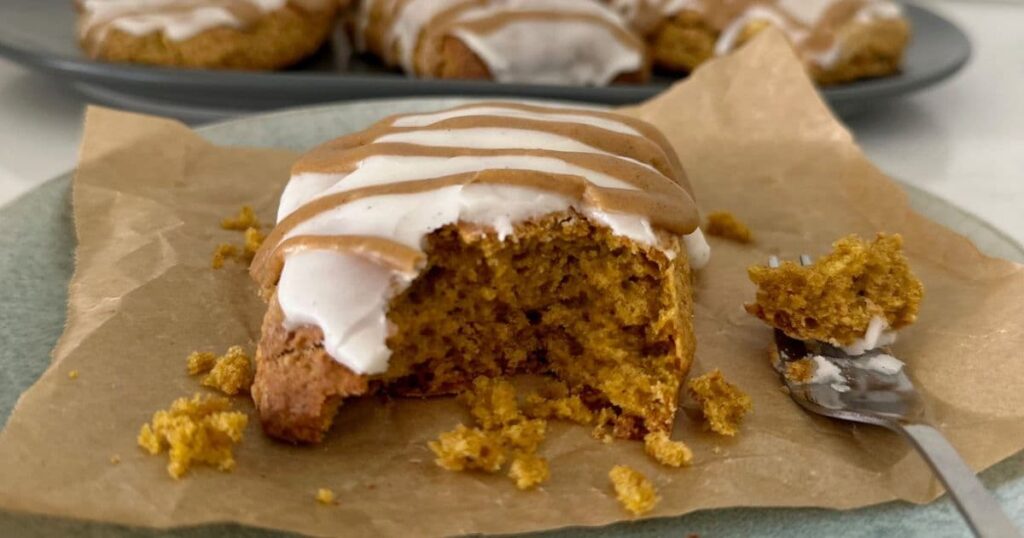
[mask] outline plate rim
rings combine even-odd
[[[503,84],[491,82],[412,78],[396,73],[355,73],[288,71],[257,72],[187,69],[99,62],[80,56],[37,52],[6,40],[0,31],[0,55],[26,67],[77,83],[86,83],[102,86],[129,86],[138,89],[147,88],[209,90],[226,90],[244,85],[266,91],[287,86],[290,92],[313,95],[326,89],[352,89],[403,80],[416,86],[405,91],[414,91],[419,95],[456,95],[461,91],[539,96],[570,97],[581,100],[624,103],[647,98],[668,87],[671,83],[597,87],[533,84]],[[916,78],[885,77],[820,88],[827,101],[836,105],[910,93],[938,83],[950,77],[964,67],[973,54],[973,46],[967,34],[954,22],[937,11],[914,2],[902,3],[909,16],[928,19],[944,28],[950,38],[959,41],[958,53],[939,69],[921,74]]]

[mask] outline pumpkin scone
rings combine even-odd
[[[89,57],[104,61],[133,63],[172,67],[256,70],[280,69],[294,64],[316,52],[327,40],[334,26],[339,0],[148,0],[144,2],[133,0],[77,0],[76,4],[79,12],[77,26],[79,45]]]
[[[709,255],[687,180],[668,141],[648,123],[609,112],[494,102],[435,112],[390,117],[363,131],[322,144],[299,160],[281,199],[277,223],[249,268],[269,304],[256,354],[256,375],[251,391],[266,433],[291,442],[320,442],[342,400],[377,393],[413,397],[464,393],[473,388],[474,378],[527,374],[546,376],[566,389],[551,409],[527,402],[540,415],[587,422],[598,414],[616,437],[642,439],[648,432],[670,432],[680,389],[694,353],[692,270],[705,264]]]

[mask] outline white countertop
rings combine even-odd
[[[889,174],[947,200],[984,219],[1024,245],[1024,31],[1024,1],[967,1],[943,0],[929,3],[967,31],[975,50],[969,65],[950,82],[849,120],[851,128],[871,159]],[[86,99],[66,87],[0,59],[0,206],[45,181],[73,168]]]

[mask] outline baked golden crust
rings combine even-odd
[[[188,39],[178,41],[168,40],[162,31],[139,35],[134,35],[112,27],[100,42],[92,46],[83,39],[79,44],[94,57],[102,61],[134,63],[173,67],[254,70],[280,69],[292,65],[316,52],[328,38],[335,22],[336,5],[328,4],[324,10],[310,12],[290,4],[282,8],[266,14],[247,27],[240,29],[221,27],[206,30]]]
[[[454,394],[470,389],[476,377],[530,373],[550,375],[565,382],[572,394],[594,411],[600,410],[613,436],[638,439],[650,431],[671,431],[680,386],[692,361],[694,349],[690,271],[684,254],[670,260],[659,251],[616,235],[576,214],[558,213],[517,225],[511,237],[503,242],[496,235],[467,225],[443,227],[426,237],[427,266],[408,288],[390,301],[388,317],[395,330],[387,342],[392,354],[386,374],[361,377],[332,359],[321,346],[322,332],[315,328],[284,329],[281,309],[272,297],[256,357],[257,371],[252,393],[266,433],[293,442],[319,442],[341,400],[380,390],[403,397]]]

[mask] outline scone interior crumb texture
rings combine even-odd
[[[706,226],[704,229],[705,233],[712,236],[716,236],[742,243],[749,243],[753,241],[753,236],[751,231],[748,226],[731,213],[723,211],[708,213]]]
[[[853,234],[835,242],[830,253],[816,260],[811,266],[803,267],[793,261],[784,261],[778,269],[759,265],[748,268],[749,277],[757,287],[755,303],[744,305],[747,311],[795,339],[823,341],[846,346],[864,336],[872,319],[878,317],[886,320],[889,328],[898,329],[914,322],[923,296],[923,284],[911,271],[902,250],[903,241],[900,235],[879,233],[872,241],[866,241]]]
[[[688,383],[689,394],[700,406],[708,428],[719,434],[727,436],[735,436],[739,430],[739,426],[745,415],[753,409],[751,398],[738,387],[726,381],[720,370],[716,369],[701,376],[691,379]]]
[[[657,504],[661,500],[652,482],[641,473],[630,467],[623,465],[617,465],[608,473],[618,500],[625,509],[637,517],[652,510]]]
[[[386,341],[391,354],[386,374],[359,377],[326,354],[319,330],[283,331],[280,307],[272,298],[257,356],[258,365],[253,391],[266,431],[292,441],[317,442],[323,436],[342,397],[381,392],[402,396],[458,394],[472,388],[474,378],[534,373],[557,379],[561,386],[558,398],[528,398],[523,407],[530,416],[589,422],[600,411],[611,435],[639,440],[649,431],[669,431],[676,411],[679,389],[693,357],[691,274],[684,255],[670,260],[659,250],[646,247],[589,222],[576,213],[554,213],[542,218],[517,224],[513,236],[504,241],[494,233],[460,225],[447,225],[426,236],[426,267],[408,287],[390,301],[387,317],[394,329]],[[483,428],[503,419],[499,406],[495,417],[481,417]]]
[[[157,411],[150,422],[142,426],[137,439],[138,445],[154,456],[167,450],[169,460],[167,471],[174,478],[180,478],[196,463],[213,466],[222,471],[231,471],[235,465],[233,446],[241,441],[249,418],[244,413],[230,410],[230,401],[227,397],[195,394],[192,398],[179,398],[172,403],[169,409]]]

